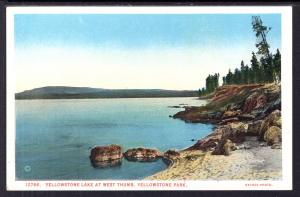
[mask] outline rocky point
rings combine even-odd
[[[258,141],[264,141],[273,148],[281,148],[281,93],[280,86],[275,84],[268,84],[264,85],[224,86],[216,90],[216,91],[211,101],[208,105],[201,107],[190,108],[187,110],[175,114],[174,117],[190,122],[212,123],[217,125],[214,131],[209,135],[199,140],[187,150],[193,150],[212,151],[213,154],[229,155],[231,150],[232,151],[236,149],[235,145],[244,142],[246,136],[256,136]]]

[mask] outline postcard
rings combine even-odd
[[[16,6],[7,8],[7,159],[7,190],[209,190],[292,190],[292,9],[288,6],[221,6],[217,7],[185,6],[110,6],[65,7],[37,6]]]

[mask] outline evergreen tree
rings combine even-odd
[[[241,68],[240,75],[241,75],[240,78],[240,84],[246,84],[247,83],[246,72],[246,68],[244,64],[244,62],[243,59],[241,62],[241,66],[240,70]]]
[[[199,96],[202,96],[202,92],[200,88],[198,91]]]
[[[252,26],[253,30],[256,34],[257,39],[256,46],[258,49],[257,55],[258,54],[260,58],[259,62],[256,54],[252,51],[252,55],[250,67],[245,64],[243,60],[241,62],[240,68],[235,68],[234,73],[229,69],[227,75],[222,77],[223,85],[240,84],[263,83],[268,83],[281,80],[281,54],[278,48],[274,56],[270,53],[269,49],[270,47],[267,41],[266,36],[271,29],[263,25],[261,20],[259,16],[252,16]],[[204,95],[213,92],[219,85],[219,73],[215,73],[214,75],[209,75],[206,79],[206,84],[205,88],[199,89],[199,94]]]
[[[226,76],[226,83],[230,85],[231,84],[233,84],[233,72],[232,74],[231,69],[229,69],[228,74]]]
[[[204,87],[201,89],[202,94],[205,95],[206,93],[206,91]]]
[[[225,76],[222,77],[223,85],[227,85],[226,78]]]
[[[206,88],[207,92],[210,92],[212,88],[211,79],[211,75],[209,75],[206,79]]]
[[[218,86],[219,88],[219,75],[220,77],[219,73],[215,73],[214,75],[210,75],[210,73],[206,79],[206,81],[205,88],[199,89],[198,91],[200,96],[203,95],[213,92]]]
[[[233,83],[236,84],[241,84],[241,73],[239,69],[237,67],[234,72],[233,79]]]
[[[245,84],[249,84],[250,82],[250,70],[248,65],[246,65],[245,68],[244,72],[245,80]]]
[[[269,83],[274,81],[275,79],[275,68],[273,64],[272,54],[268,51],[270,47],[267,41],[266,37],[268,33],[271,29],[266,26],[264,26],[259,16],[253,16],[252,19],[252,26],[253,30],[256,34],[257,39],[256,46],[258,50],[257,54],[261,55],[260,64],[261,64],[260,71],[260,77],[259,82],[265,82]]]
[[[261,71],[259,63],[256,56],[254,52],[252,52],[251,65],[251,82],[256,83],[260,82],[261,78],[262,78],[261,75]]]
[[[276,81],[280,81],[281,79],[281,54],[279,50],[280,49],[277,49],[276,54],[274,56],[273,61],[275,76]]]
[[[272,59],[271,59],[267,57],[268,58],[261,57],[260,61],[261,67],[261,68],[260,72],[262,77],[263,77],[260,81],[260,82],[269,83],[274,81],[274,77],[273,70],[274,70],[272,64]]]
[[[257,39],[256,46],[258,48],[258,52],[257,53],[261,55],[265,58],[270,58],[271,56],[269,52],[269,49],[270,47],[266,39],[266,37],[268,33],[271,29],[272,28],[263,25],[262,21],[259,16],[253,16],[252,19],[252,28],[253,30],[256,34]]]
[[[218,86],[219,88],[219,73],[215,73],[214,75],[209,75],[206,79],[206,93],[208,93],[213,92]]]

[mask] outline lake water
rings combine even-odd
[[[183,103],[193,106],[200,106],[207,102],[196,98],[131,98],[129,99],[88,99],[44,100],[16,100],[16,175],[18,180],[40,179],[57,180],[62,180],[71,179],[75,180],[92,179],[142,179],[168,167],[160,160],[148,163],[142,162],[130,162],[123,159],[122,166],[107,168],[94,168],[91,164],[89,158],[91,147],[98,145],[118,144],[122,146],[124,151],[129,148],[139,147],[156,148],[162,151],[170,149],[183,149],[195,143],[190,139],[198,139],[210,133],[212,129],[212,125],[186,123],[183,121],[168,117],[183,109],[167,107]]]

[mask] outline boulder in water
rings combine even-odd
[[[155,161],[163,155],[157,150],[156,149],[140,148],[142,147],[138,148],[129,149],[124,153],[124,157],[128,160],[131,161],[135,161],[148,162]]]
[[[114,163],[111,161],[123,159],[122,158],[123,156],[121,146],[117,145],[111,145],[107,146],[97,146],[95,147],[91,150],[90,159],[92,163],[103,162]]]

